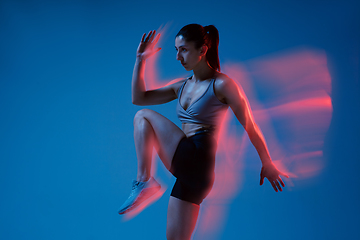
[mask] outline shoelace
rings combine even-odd
[[[133,184],[131,192],[129,198],[130,198],[134,195],[135,191],[135,190],[138,186],[140,183],[141,182],[135,182],[137,183]]]
[[[132,186],[132,190],[135,190],[136,188],[140,183],[141,182],[137,182]]]

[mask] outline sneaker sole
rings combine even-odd
[[[153,198],[152,196],[154,195],[158,195],[155,193],[161,192],[161,187],[159,186],[160,187],[155,187],[146,189],[139,195],[131,206],[128,207],[130,208],[118,213],[121,215],[128,213],[134,210],[140,206],[141,205],[143,205],[149,200]],[[145,207],[141,209],[141,211],[146,207],[149,205],[147,203]],[[161,197],[164,191],[163,191],[160,196],[156,200]],[[145,198],[144,200],[141,198]],[[152,203],[153,201],[150,204]]]

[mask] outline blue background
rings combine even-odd
[[[325,139],[324,154],[326,165],[319,175],[305,180],[295,179],[293,189],[276,194],[269,185],[258,187],[258,171],[245,171],[245,183],[240,193],[228,202],[227,214],[218,230],[205,237],[197,230],[193,239],[360,239],[359,154],[360,91],[359,74],[360,4],[356,1],[257,1],[94,1],[31,1],[1,0],[0,5],[0,186],[0,239],[165,239],[167,201],[174,180],[156,160],[157,173],[168,188],[163,197],[132,220],[126,221],[117,214],[117,209],[129,194],[131,181],[136,175],[136,159],[133,141],[133,116],[141,108],[131,104],[130,85],[136,49],[142,34],[167,23],[167,30],[159,44],[162,48],[158,61],[160,77],[165,80],[189,75],[175,59],[174,36],[182,26],[194,22],[204,25],[214,24],[220,30],[220,62],[240,62],[300,46],[304,46],[325,51],[329,61],[332,86],[333,117]],[[152,107],[176,123],[175,107],[173,103]]]

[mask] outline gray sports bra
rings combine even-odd
[[[208,87],[204,93],[185,110],[180,103],[180,98],[184,87],[186,83],[189,78],[181,85],[178,91],[178,101],[176,110],[179,120],[183,123],[193,123],[211,125],[215,125],[213,126],[219,125],[229,105],[223,103],[219,101],[215,94],[214,89],[214,85],[215,79],[212,79]]]

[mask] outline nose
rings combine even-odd
[[[183,58],[179,50],[176,55],[176,59],[178,60],[182,60]]]

